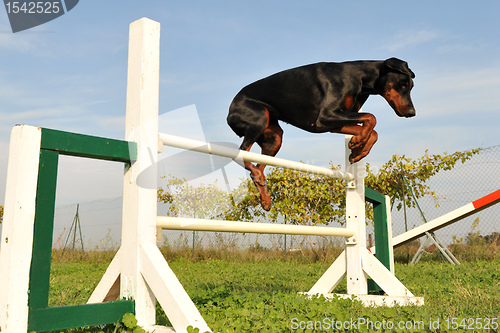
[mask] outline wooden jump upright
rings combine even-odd
[[[307,294],[332,296],[331,292],[343,277],[347,278],[347,297],[355,297],[368,305],[423,304],[423,299],[416,297],[396,279],[394,275],[366,249],[364,169],[364,162],[351,164],[346,160],[346,172],[339,172],[261,155],[256,156],[232,151],[230,157],[236,159],[261,160],[309,172],[326,173],[346,180],[347,195],[346,212],[347,229],[309,227],[299,228],[278,227],[255,223],[250,228],[247,224],[223,222],[175,220],[157,217],[157,153],[165,142],[165,135],[158,132],[159,68],[160,24],[145,18],[130,24],[129,59],[128,66],[125,141],[107,139],[28,126],[16,126],[12,132],[9,159],[4,222],[1,241],[0,266],[0,332],[24,333],[28,330],[44,331],[117,322],[126,312],[134,312],[140,326],[156,332],[187,332],[188,326],[197,327],[203,333],[211,330],[156,246],[156,228],[191,225],[192,230],[222,228],[226,231],[240,231],[245,227],[257,232],[271,231],[287,234],[297,232],[338,235],[347,238],[346,249]],[[67,155],[108,160],[124,163],[122,245],[86,305],[53,308],[48,306],[48,285],[50,278],[50,263],[58,155]],[[156,302],[158,300],[174,329],[155,325]],[[367,277],[368,275],[386,292],[387,296],[368,296]],[[211,154],[220,153],[214,145],[202,151]],[[346,157],[350,154],[347,143],[350,138],[346,136]],[[188,139],[182,139],[181,144],[189,143]]]

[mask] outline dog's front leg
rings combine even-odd
[[[331,132],[353,135],[352,139],[350,140],[349,147],[352,151],[349,159],[351,163],[357,162],[369,154],[370,150],[378,139],[378,135],[374,128],[376,124],[376,118],[371,114],[367,113],[358,114],[360,117],[354,121],[359,124],[349,125],[345,125],[340,128]]]
[[[366,145],[366,143],[370,140],[371,136],[371,132],[373,131],[376,124],[376,117],[369,113],[358,114],[361,116],[356,120],[360,125],[355,125],[345,126],[341,129],[341,133],[354,135],[350,142],[349,147],[350,149],[354,150]]]

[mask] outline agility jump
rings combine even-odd
[[[107,139],[28,126],[16,126],[12,132],[9,159],[5,213],[0,256],[0,323],[2,332],[44,331],[117,322],[126,312],[134,312],[140,326],[158,332],[173,332],[170,328],[155,326],[156,300],[160,303],[176,332],[186,332],[188,326],[198,327],[202,332],[211,330],[156,246],[156,228],[194,225],[199,231],[203,224],[209,224],[212,230],[220,223],[227,231],[241,231],[244,222],[233,222],[196,221],[161,217],[157,217],[157,171],[158,153],[167,136],[158,133],[159,65],[160,24],[145,18],[131,23],[130,32],[126,114],[126,141]],[[58,155],[68,155],[107,160],[124,163],[122,245],[86,305],[48,308],[48,292]],[[347,280],[347,294],[342,297],[360,299],[365,305],[423,304],[423,298],[416,297],[379,261],[366,249],[365,211],[364,162],[349,162],[351,136],[346,136],[346,171],[338,172],[287,161],[285,166],[309,172],[329,172],[335,177],[346,179],[346,229],[301,226],[300,233],[327,233],[347,238],[345,251],[306,294],[332,296],[331,292],[344,276]],[[368,275],[386,292],[385,296],[368,295],[367,282]],[[257,162],[249,153],[239,152],[231,157]],[[252,230],[265,233],[268,224],[252,223]],[[280,224],[272,229],[286,234],[296,232]],[[218,147],[202,144],[207,153],[215,153]],[[280,164],[285,160],[260,156],[276,164]],[[141,184],[148,186],[139,186],[137,181],[141,175]]]
[[[156,296],[177,331],[184,331],[188,325],[198,326],[202,331],[208,328],[183,288],[162,275],[151,272],[144,273],[145,281],[133,280],[143,265],[129,265],[130,258],[136,256],[138,261],[143,260],[147,261],[148,271],[156,267],[161,268],[164,274],[174,278],[165,261],[159,258],[159,251],[153,241],[155,237],[153,230],[163,218],[156,217],[156,186],[147,186],[153,189],[139,188],[131,179],[135,179],[144,170],[155,166],[157,162],[157,155],[150,152],[161,151],[161,145],[170,145],[202,152],[227,156],[231,158],[293,168],[308,172],[328,172],[332,176],[346,179],[347,188],[346,229],[355,231],[355,235],[348,238],[345,255],[340,257],[332,266],[338,268],[333,273],[330,269],[310,291],[311,295],[322,294],[329,295],[342,277],[347,276],[347,297],[356,296],[367,304],[422,304],[424,299],[413,296],[366,248],[364,185],[364,162],[350,164],[349,157],[352,151],[348,148],[351,137],[346,137],[346,172],[335,172],[327,169],[320,170],[314,166],[307,166],[267,156],[241,151],[227,150],[218,146],[170,136],[157,132],[158,106],[148,104],[158,100],[158,65],[156,61],[145,61],[153,54],[157,58],[159,44],[155,44],[155,49],[142,50],[143,57],[137,60],[129,59],[126,130],[126,139],[137,143],[137,153],[138,159],[127,172],[124,183],[124,219],[121,255],[127,259],[126,268],[129,272],[119,271],[121,286],[121,297],[131,297],[136,299],[136,308],[148,309],[153,301],[145,298],[140,303],[124,284],[124,279],[133,285],[135,290],[150,289]],[[385,290],[387,296],[367,296],[367,275],[373,278],[377,284]],[[105,289],[111,288],[111,283],[119,272],[113,271],[98,288],[103,292],[94,293],[93,300],[106,297]],[[148,31],[158,23],[147,20],[132,23],[144,31]],[[137,313],[137,318],[142,325],[151,325],[150,315]],[[164,294],[174,295],[172,303],[165,302],[162,298]],[[156,172],[147,172],[152,176],[148,183],[156,183]],[[131,45],[146,45],[145,41],[135,42],[131,39]],[[230,222],[213,222],[209,223],[223,223],[230,230]],[[124,220],[130,214],[136,215],[128,222]],[[147,249],[139,255],[134,254],[140,251],[136,247]],[[140,35],[149,38],[150,34],[143,31]],[[142,53],[130,50],[129,55]],[[140,245],[142,236],[147,244]],[[255,228],[261,228],[262,224],[255,223]],[[158,290],[155,286],[156,282],[162,286]],[[125,213],[128,206],[134,209]],[[186,220],[176,220],[179,225]],[[151,82],[146,82],[146,78],[151,78]],[[148,84],[153,91],[148,92]],[[157,65],[148,67],[151,63]]]

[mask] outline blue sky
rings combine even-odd
[[[282,70],[314,62],[398,58],[405,60],[416,74],[415,85],[412,94],[417,116],[409,119],[399,118],[380,96],[371,96],[363,109],[378,118],[379,141],[366,161],[379,166],[394,154],[420,157],[427,148],[431,153],[450,152],[499,144],[500,108],[495,99],[500,89],[500,3],[496,1],[399,1],[122,1],[82,0],[72,11],[52,21],[24,32],[12,34],[5,10],[0,11],[0,189],[5,187],[9,132],[14,125],[20,123],[121,139],[124,135],[128,26],[133,20],[148,17],[161,23],[161,60],[160,109],[162,113],[195,104],[205,136],[209,141],[228,141],[239,145],[240,140],[225,123],[228,107],[236,93],[248,83]],[[70,160],[63,162],[72,172],[61,170],[58,196],[69,202],[120,196],[121,190],[121,166]],[[295,160],[343,162],[343,141],[339,134],[309,134],[284,125],[284,142],[279,157]],[[0,190],[0,203],[4,201],[4,191]]]

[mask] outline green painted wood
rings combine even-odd
[[[134,301],[121,301],[96,304],[59,307],[48,307],[53,230],[59,154],[105,160],[123,162],[128,164],[134,161],[137,155],[137,148],[135,143],[52,130],[42,128],[42,137],[38,178],[33,237],[33,253],[30,270],[29,301],[29,331],[35,331],[40,332],[79,327],[113,323],[120,321],[125,313],[134,313]]]
[[[42,129],[42,140],[41,144],[33,237],[33,253],[30,270],[29,299],[29,331],[35,331],[40,332],[120,322],[125,313],[134,313],[134,301],[121,301],[96,304],[59,307],[48,307],[54,217],[57,181],[58,159],[60,154],[65,155],[121,162],[129,164],[136,160],[137,152],[137,145],[129,142],[84,135],[47,129]]]
[[[374,233],[376,253],[375,256],[386,268],[390,270],[391,261],[389,245],[389,239],[387,223],[387,214],[385,196],[380,193],[365,186],[365,200],[373,204],[374,216]],[[382,290],[371,278],[368,282],[368,288],[373,291],[382,292]]]
[[[137,159],[137,143],[105,138],[73,133],[43,128],[42,133],[41,148],[45,149],[58,151],[60,154],[65,155],[90,158],[96,159],[129,163]]]
[[[386,268],[390,269],[390,248],[389,237],[387,223],[387,214],[385,196],[369,188],[365,188],[365,199],[369,202],[373,204],[374,214],[374,232],[376,253],[376,257]]]
[[[53,307],[42,309],[30,310],[29,317],[28,331],[43,332],[80,327],[93,326],[121,322],[124,314],[135,312],[134,306],[134,302],[130,300],[124,300],[120,301],[110,302],[96,304],[92,304],[58,307]]]
[[[48,306],[48,302],[50,275],[54,217],[58,162],[58,152],[46,150],[41,150],[40,154],[35,213],[35,218],[33,236],[33,252],[30,270],[29,297],[29,309],[44,308]]]

